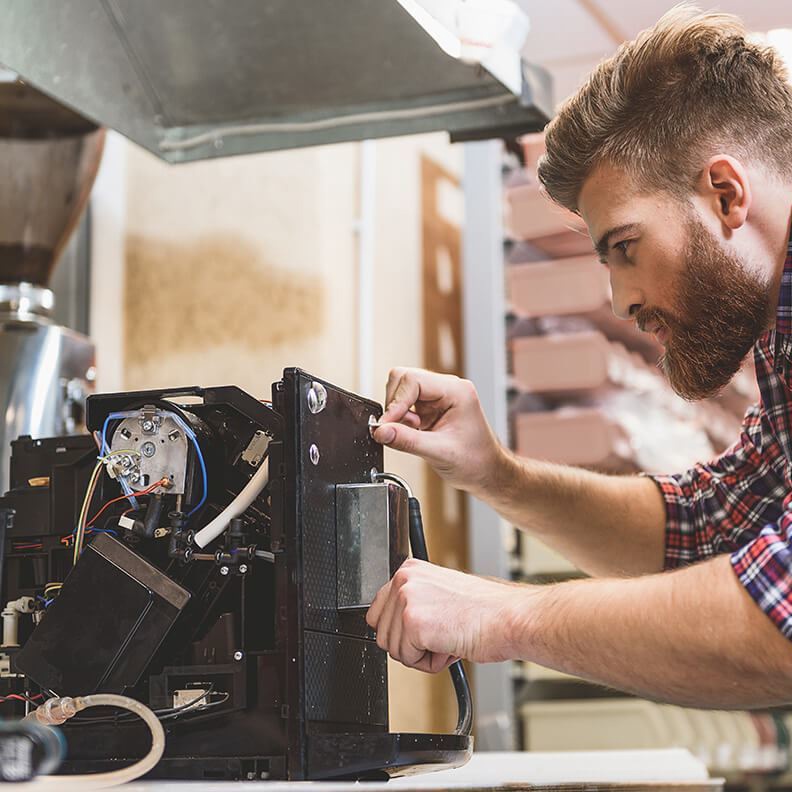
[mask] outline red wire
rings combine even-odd
[[[108,507],[118,502],[131,497],[141,496],[148,494],[163,484],[167,480],[163,478],[153,484],[149,487],[143,490],[123,495],[113,499],[104,504],[94,517],[86,521],[86,527],[95,523],[97,519],[101,516]]]
[[[14,700],[29,703],[28,699],[22,696],[15,694],[10,694],[0,698],[0,702],[10,700]],[[32,700],[45,697],[41,694],[37,694],[37,695],[29,697]]]

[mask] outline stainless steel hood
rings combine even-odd
[[[97,122],[113,128],[168,161],[179,162],[261,151],[448,129],[455,139],[473,139],[536,131],[544,126],[552,109],[549,80],[543,72],[518,62],[518,83],[495,78],[493,70],[448,56],[398,0],[0,0],[0,61],[36,87]]]

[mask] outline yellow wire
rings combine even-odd
[[[96,465],[91,476],[82,505],[78,521],[77,529],[75,536],[73,558],[73,566],[78,561],[82,546],[89,504],[99,476],[103,466],[103,462],[99,461]]]
[[[117,455],[126,454],[130,454],[138,456],[142,456],[139,451],[132,449],[122,449],[120,450],[113,451],[104,456],[98,458],[99,461],[103,462]]]

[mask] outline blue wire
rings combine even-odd
[[[188,519],[204,505],[207,499],[208,493],[207,471],[203,455],[200,446],[194,433],[190,433],[191,439],[195,447],[201,468],[202,474],[202,484],[203,488],[202,493],[202,497],[198,504],[188,513]]]
[[[110,413],[106,418],[103,425],[101,436],[100,456],[105,456],[109,453],[110,449],[106,441],[106,436],[107,430],[110,420],[128,417],[126,413]],[[135,496],[134,490],[124,481],[118,481],[125,495],[129,496],[129,502],[135,509],[139,508],[139,504]]]
[[[102,429],[101,438],[101,443],[100,454],[103,458],[107,454],[109,450],[106,441],[106,436],[107,430],[109,423],[112,418],[112,414],[108,414],[106,418]]]
[[[180,416],[174,413],[170,413],[185,432],[192,442],[195,448],[201,468],[202,476],[202,496],[199,502],[188,514],[188,519],[204,505],[208,496],[208,479],[205,461],[199,444],[196,435]],[[101,450],[102,456],[106,455],[109,451],[106,441],[106,433],[110,420],[117,418],[125,417],[122,413],[111,413],[106,418],[103,426],[101,438]]]

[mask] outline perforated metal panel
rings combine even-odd
[[[313,415],[308,408],[308,394],[313,380],[303,374],[299,381],[299,430],[298,455],[301,468],[299,497],[301,501],[303,521],[302,525],[305,628],[374,639],[374,635],[365,622],[365,614],[361,612],[339,612],[337,606],[336,515],[335,484],[371,482],[371,469],[382,470],[383,449],[371,439],[368,425],[369,415],[381,415],[380,406],[327,384],[327,404],[321,412]],[[315,465],[311,459],[312,445],[318,451],[318,461]]]
[[[387,688],[387,664],[385,654],[371,641],[313,632],[305,632],[306,717],[310,720],[339,723],[349,723],[388,726]],[[359,669],[359,673],[354,675],[348,674],[351,668]]]

